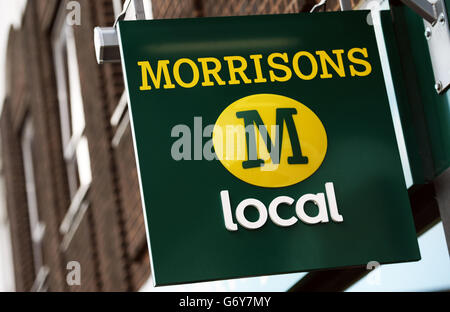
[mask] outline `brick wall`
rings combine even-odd
[[[41,219],[46,225],[46,231],[43,240],[44,247],[43,252],[44,261],[51,269],[48,279],[49,290],[57,290],[64,289],[62,259],[58,246],[59,235],[56,227],[60,213],[58,206],[56,193],[57,187],[57,175],[52,175],[52,168],[57,167],[57,162],[52,163],[56,140],[47,141],[48,131],[55,131],[52,128],[55,124],[48,112],[42,83],[46,80],[45,72],[39,70],[45,49],[38,39],[34,6],[31,3],[25,12],[22,29],[18,31],[11,31],[8,54],[9,60],[9,89],[8,99],[5,104],[1,122],[4,154],[8,209],[10,214],[13,243],[14,249],[13,253],[16,270],[16,281],[17,289],[23,291],[30,290],[37,274],[34,270],[25,188],[24,171],[22,162],[21,141],[22,126],[26,117],[31,118],[35,131],[35,157],[39,162],[34,166],[37,186],[37,198]],[[27,64],[36,64],[36,66],[27,66]]]
[[[94,26],[111,26],[114,21],[112,0],[80,0],[82,24],[74,28],[81,85],[86,122],[85,132],[89,142],[90,157],[93,177],[87,199],[89,206],[82,216],[67,249],[60,247],[64,237],[60,233],[59,228],[68,208],[70,201],[61,137],[61,130],[52,44],[52,38],[58,14],[64,13],[66,1],[60,0],[36,0],[28,2],[21,29],[11,30],[8,48],[8,79],[7,98],[0,121],[8,210],[11,226],[17,290],[29,291],[35,281],[20,140],[23,123],[27,115],[32,118],[35,130],[36,148],[35,152],[38,202],[41,219],[47,225],[44,240],[44,262],[50,269],[48,285],[50,291],[117,291],[138,290],[148,279],[150,270],[145,231],[131,132],[129,124],[118,142],[112,143],[118,129],[111,126],[110,119],[116,108],[124,89],[120,64],[109,64],[100,66],[96,64],[92,37]],[[284,13],[308,11],[316,2],[309,0],[152,0],[154,18],[169,18]],[[81,265],[81,285],[73,287],[66,284],[66,266],[69,261],[78,261]],[[338,9],[338,0],[330,0],[326,10]]]
[[[58,100],[52,46],[52,35],[59,10],[65,10],[65,1],[28,1],[21,30],[11,32],[8,57],[10,63],[8,97],[1,119],[2,138],[8,206],[11,222],[17,290],[30,290],[35,278],[33,263],[20,142],[20,136],[25,116],[32,117],[35,133],[36,147],[34,151],[36,187],[40,218],[47,226],[43,242],[44,262],[51,270],[47,282],[49,290],[61,291],[132,290],[130,273],[131,267],[127,258],[115,167],[111,144],[111,130],[109,123],[112,109],[116,104],[119,91],[111,91],[110,86],[120,88],[122,76],[111,73],[121,67],[100,67],[96,64],[92,41],[92,31],[102,16],[108,24],[113,22],[111,1],[80,1],[82,24],[74,27],[81,84],[86,122],[86,134],[89,144],[93,180],[88,196],[89,208],[81,218],[68,248],[64,251],[61,245],[63,238],[58,230],[70,204],[61,136]],[[81,287],[69,287],[66,283],[66,266],[69,261],[78,261],[81,265]],[[104,83],[107,75],[113,82]]]
[[[26,291],[31,289],[35,276],[33,264],[31,248],[32,248],[30,236],[29,221],[26,209],[23,170],[21,164],[20,147],[18,143],[18,138],[12,130],[10,102],[6,100],[2,115],[0,131],[2,135],[2,143],[5,148],[2,149],[2,156],[5,166],[5,185],[7,185],[7,208],[10,221],[10,226],[12,241],[13,256],[15,268],[15,276],[16,290],[21,291]]]

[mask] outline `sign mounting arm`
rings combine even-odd
[[[144,3],[144,0],[127,0],[123,6],[123,10],[117,17],[113,26],[114,27],[96,27],[94,30],[94,40],[96,55],[97,60],[98,64],[108,63],[115,63],[120,62],[120,52],[119,45],[116,28],[118,22],[124,20],[132,4],[134,9],[134,14],[133,19],[138,20],[146,20],[146,15]]]
[[[405,5],[409,7],[413,10],[424,19],[430,23],[432,25],[436,23],[438,15],[437,12],[436,8],[434,4],[432,4],[426,0],[401,0]]]

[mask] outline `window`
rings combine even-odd
[[[0,254],[2,255],[0,258],[0,292],[11,292],[15,291],[14,267],[14,263],[12,245],[10,225],[7,209],[6,194],[4,170],[2,157],[0,156]],[[0,153],[1,155],[1,146],[0,148]]]
[[[34,129],[31,119],[27,117],[24,124],[21,136],[21,141],[23,165],[24,170],[25,184],[27,204],[31,237],[32,244],[33,262],[36,276],[32,291],[47,291],[46,280],[49,272],[47,267],[44,265],[42,249],[42,244],[45,231],[45,225],[40,221],[38,207],[35,178],[33,153],[34,149]]]
[[[60,226],[60,232],[64,235],[63,248],[66,249],[84,214],[87,207],[86,198],[92,179],[88,142],[85,133],[85,119],[79,74],[76,45],[73,27],[65,22],[65,12],[63,3],[53,36],[53,47],[56,75],[63,150],[64,159],[66,164],[67,180],[71,202],[65,217]]]

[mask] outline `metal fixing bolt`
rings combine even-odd
[[[435,89],[438,93],[442,91],[442,85],[441,81],[439,81],[435,83]]]
[[[445,18],[444,13],[440,13],[439,17],[438,18],[439,23],[442,25],[444,25],[446,21],[445,22]]]
[[[431,29],[428,27],[426,27],[425,34],[425,38],[428,40],[430,40],[432,33]]]

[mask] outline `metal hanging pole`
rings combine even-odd
[[[347,11],[352,10],[352,5],[350,0],[339,0],[341,11]]]
[[[135,10],[135,14],[136,20],[145,20],[146,18],[145,9],[144,5],[143,0],[133,0]]]

